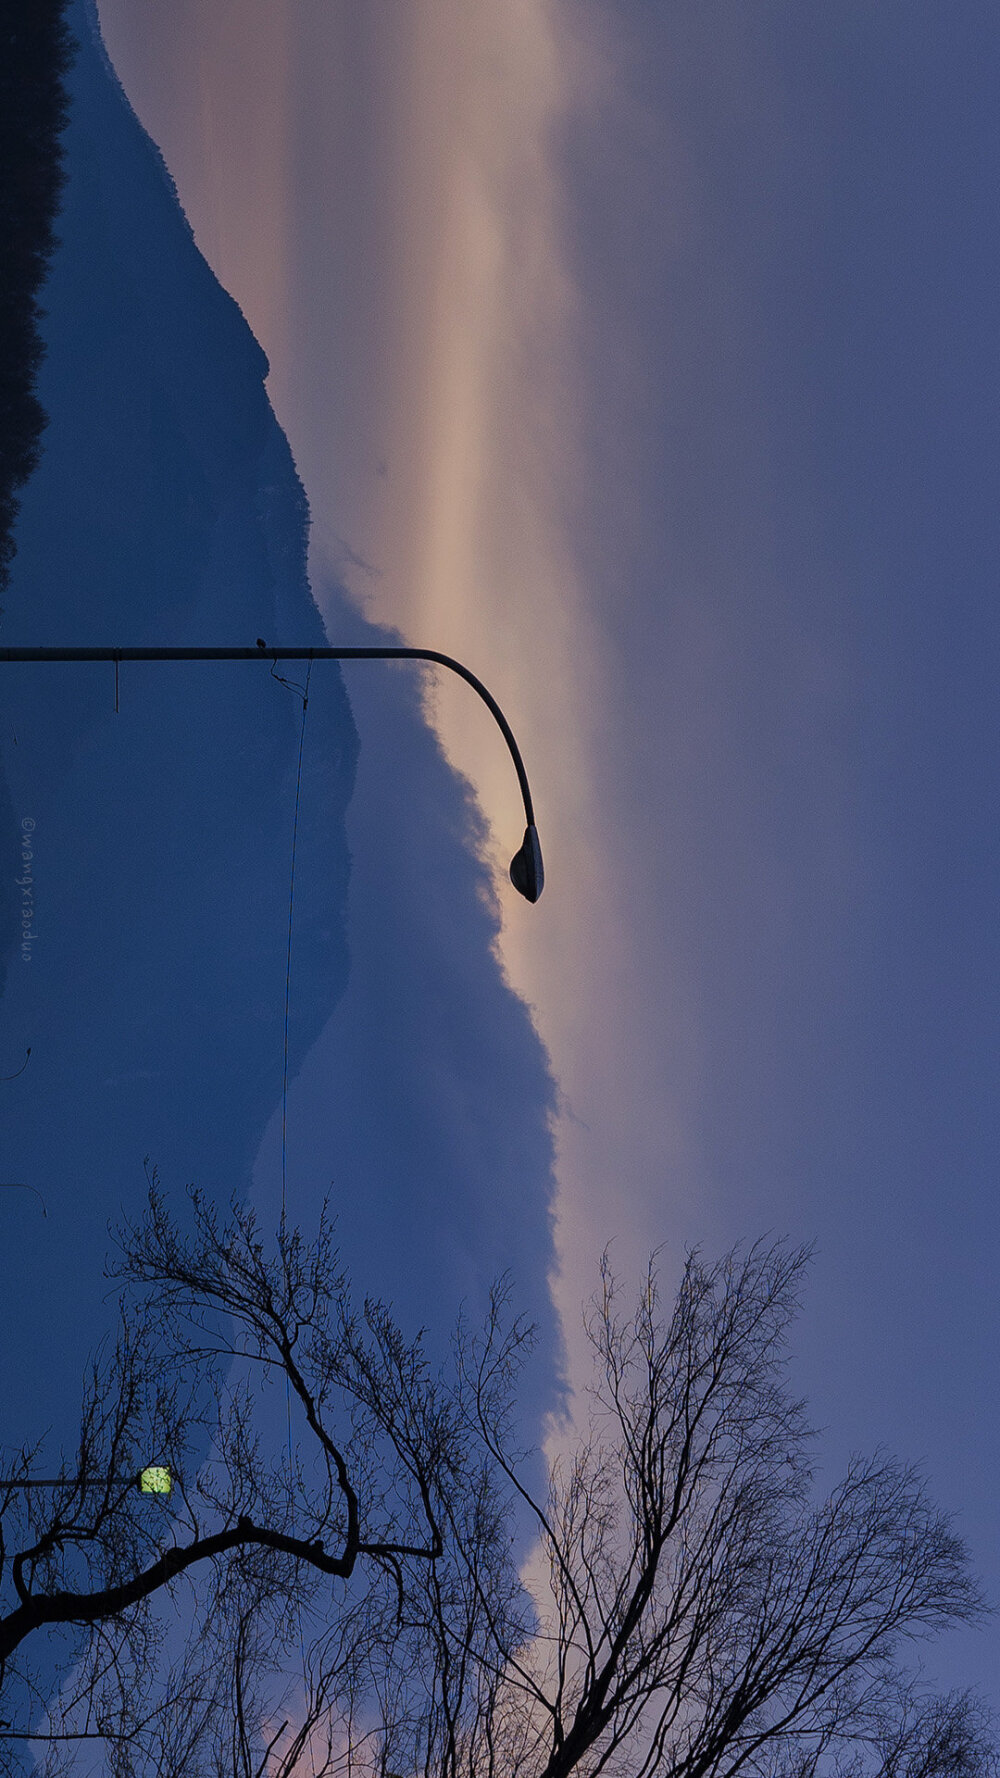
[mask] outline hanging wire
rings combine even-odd
[[[43,1217],[47,1218],[47,1211],[44,1199],[39,1189],[28,1182],[0,1182],[0,1189],[25,1189],[34,1193],[41,1203]],[[0,1077],[0,1084],[4,1084],[18,1078],[25,1071],[31,1056],[31,1046],[27,1046],[24,1060],[20,1068],[10,1075],[5,1077]]]
[[[304,700],[303,710],[307,700],[309,679],[311,674],[312,662],[310,657],[307,668],[306,685],[301,685],[276,672],[276,659],[271,662],[270,675],[274,681],[299,694]]]
[[[287,1093],[288,1087],[290,990],[297,841],[308,696],[312,667],[311,659],[307,667],[305,686],[300,686],[275,673],[272,662],[271,675],[277,682],[298,693],[302,699],[302,714],[300,730],[293,821],[287,937],[284,1012],[281,1134],[281,1216],[284,1223],[286,1206],[287,1162]]]
[[[284,1005],[283,1064],[281,1108],[281,1228],[284,1236],[287,1189],[287,1106],[289,1055],[290,988],[293,933],[297,844],[308,698],[312,667],[312,659],[308,662],[304,686],[292,681],[275,672],[275,662],[271,667],[272,678],[301,697],[302,703],[292,833]],[[290,1506],[293,1492],[293,1458],[290,1380],[285,1374],[287,1456]],[[301,1604],[299,1610],[299,1635],[304,1709],[307,1701],[307,1672]],[[309,1738],[310,1764],[314,1778],[316,1771],[311,1732]]]

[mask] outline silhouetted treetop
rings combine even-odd
[[[0,0],[0,241],[2,245],[2,275],[0,279],[0,588],[9,580],[19,490],[38,464],[46,418],[34,389],[44,349],[39,327],[42,310],[37,299],[56,241],[54,229],[64,178],[61,136],[69,113],[65,81],[75,48],[66,20],[68,0]]]

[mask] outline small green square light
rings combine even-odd
[[[138,1479],[139,1491],[144,1494],[169,1495],[172,1489],[172,1476],[168,1467],[154,1465],[145,1467],[140,1473]]]

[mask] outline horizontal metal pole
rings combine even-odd
[[[460,676],[475,690],[491,712],[505,738],[518,778],[528,827],[534,827],[533,805],[526,772],[514,734],[500,706],[482,682],[462,663],[440,651],[407,647],[340,647],[281,648],[265,646],[227,648],[197,647],[88,647],[66,648],[44,647],[0,647],[0,662],[78,662],[235,661],[247,660],[290,661],[390,659],[426,661],[446,667]]]

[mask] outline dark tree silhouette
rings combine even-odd
[[[808,1427],[781,1368],[805,1255],[761,1244],[709,1266],[691,1255],[670,1316],[662,1316],[654,1270],[628,1313],[607,1264],[586,1324],[595,1366],[586,1425],[560,1435],[545,1499],[534,1497],[516,1440],[518,1377],[532,1337],[499,1288],[481,1333],[459,1324],[450,1371],[437,1375],[377,1301],[356,1312],[325,1221],[313,1241],[283,1227],[269,1253],[252,1214],[236,1209],[226,1223],[195,1193],[193,1232],[181,1236],[154,1185],[147,1222],[123,1237],[121,1337],[93,1370],[78,1449],[57,1489],[8,1487],[2,1497],[0,1628],[7,1770],[29,1736],[48,1735],[45,1771],[74,1770],[81,1741],[98,1740],[113,1778],[154,1771],[217,1778],[421,1774],[431,1778],[523,1778],[668,1773],[674,1778],[984,1778],[997,1769],[991,1717],[971,1694],[934,1695],[905,1664],[909,1640],[978,1618],[983,1608],[961,1546],[914,1472],[884,1456],[856,1461],[824,1501],[813,1504]],[[70,1635],[66,1683],[44,1726],[29,1721],[41,1698],[29,1651],[57,1630]],[[142,1498],[132,1479],[151,1460],[181,1477],[168,1506]],[[527,1588],[517,1570],[527,1517],[536,1535]],[[23,1451],[13,1480],[30,1480],[42,1453]]]
[[[15,547],[13,536],[18,491],[37,465],[46,418],[35,393],[35,381],[44,350],[39,328],[41,313],[38,297],[55,243],[54,227],[63,181],[61,134],[68,114],[65,80],[74,47],[65,20],[68,0],[0,0],[0,236],[4,274],[0,278],[0,589],[6,584]]]
[[[356,1314],[324,1221],[311,1244],[283,1226],[269,1255],[252,1213],[238,1209],[225,1224],[202,1196],[192,1193],[194,1229],[185,1239],[169,1217],[154,1182],[146,1223],[123,1234],[121,1326],[116,1343],[92,1365],[77,1450],[53,1466],[31,1449],[7,1457],[0,1497],[0,1741],[10,1771],[49,1686],[32,1664],[32,1648],[57,1633],[67,1637],[65,1667],[74,1671],[46,1733],[63,1738],[103,1738],[115,1770],[143,1770],[155,1744],[173,1772],[183,1743],[188,1766],[228,1747],[221,1770],[256,1770],[262,1674],[272,1675],[266,1708],[276,1709],[274,1686],[309,1634],[314,1706],[335,1714],[392,1679],[401,1658],[417,1663],[428,1643],[422,1621],[411,1621],[427,1568],[442,1599],[455,1556],[445,1549],[445,1527],[475,1522],[478,1558],[501,1619],[503,1588],[521,1603],[509,1562],[506,1516],[491,1505],[492,1480],[484,1463],[469,1452],[452,1390],[429,1376],[419,1342],[405,1341],[385,1307],[370,1301]],[[150,1462],[169,1467],[177,1481],[168,1504],[138,1492],[135,1477]],[[170,1643],[171,1612],[190,1612],[180,1653]],[[65,1477],[52,1487],[23,1485],[53,1475]],[[157,1678],[161,1644],[168,1667]]]
[[[987,1714],[972,1696],[925,1697],[899,1663],[905,1639],[977,1618],[983,1608],[960,1542],[928,1500],[918,1474],[883,1455],[856,1461],[822,1505],[811,1505],[810,1432],[783,1376],[784,1344],[807,1255],[759,1244],[709,1267],[691,1255],[670,1317],[662,1318],[656,1272],[651,1268],[637,1304],[627,1313],[605,1257],[601,1291],[586,1322],[594,1363],[588,1428],[553,1465],[547,1502],[526,1500],[537,1522],[548,1585],[540,1632],[508,1666],[500,1696],[515,1737],[506,1769],[555,1778],[574,1772],[707,1778],[809,1778],[817,1771],[921,1775],[986,1771],[993,1758]],[[464,1394],[473,1427],[510,1485],[520,1493],[518,1473],[499,1435],[506,1359],[501,1319],[495,1318],[472,1364],[463,1361]]]

